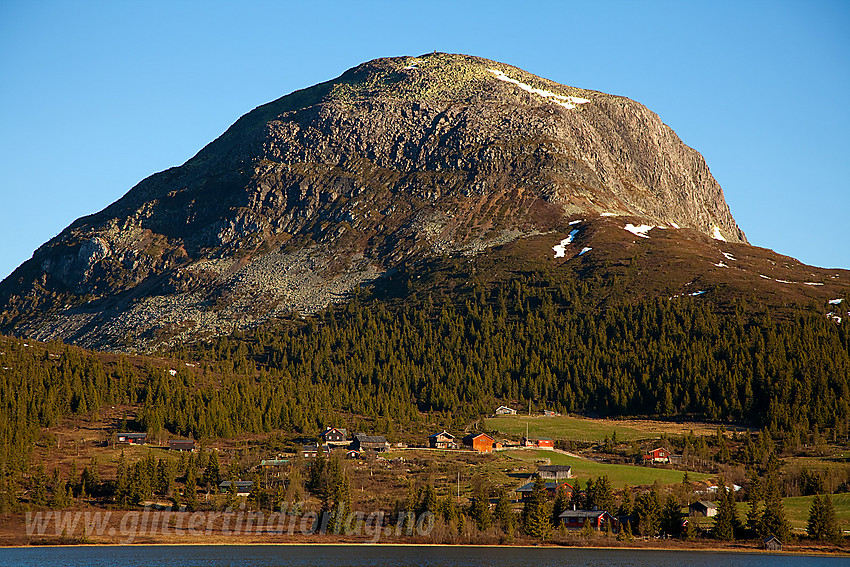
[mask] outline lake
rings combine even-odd
[[[848,558],[837,558],[779,555],[701,552],[616,550],[561,548],[465,547],[344,545],[340,546],[311,545],[201,546],[133,546],[116,546],[37,547],[0,549],[0,567],[65,567],[85,565],[92,567],[135,567],[148,566],[215,567],[235,566],[244,567],[323,567],[424,566],[428,567],[457,566],[479,567],[497,565],[522,567],[571,566],[606,567],[626,566],[633,567],[674,567],[687,566],[710,567],[721,565],[725,567],[807,567],[848,565]]]

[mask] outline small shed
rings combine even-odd
[[[782,542],[775,536],[771,535],[763,542],[765,550],[772,551],[782,551]]]
[[[689,505],[689,516],[695,516],[712,517],[717,515],[717,507],[715,503],[708,501],[700,500]]]
[[[168,440],[169,450],[186,451],[190,452],[195,450],[195,440],[177,439],[179,440]]]

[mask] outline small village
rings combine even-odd
[[[456,455],[476,455],[483,458],[501,453],[520,451],[534,452],[535,458],[523,469],[515,469],[507,475],[515,482],[510,489],[502,489],[503,498],[507,492],[511,513],[518,517],[524,516],[526,507],[541,491],[549,508],[554,510],[554,531],[564,533],[604,533],[621,541],[632,541],[640,534],[630,531],[638,522],[633,512],[621,501],[616,505],[612,494],[608,496],[608,509],[595,505],[580,507],[593,500],[583,495],[594,488],[592,480],[582,489],[574,474],[573,465],[550,464],[551,458],[538,456],[540,451],[577,457],[573,453],[557,448],[554,439],[524,435],[518,440],[482,432],[471,432],[455,435],[444,429],[422,437],[420,443],[390,442],[386,436],[360,432],[352,434],[344,427],[327,427],[314,439],[301,444],[297,451],[259,457],[255,465],[243,469],[244,476],[236,477],[232,466],[229,479],[216,473],[218,501],[208,491],[206,502],[235,507],[239,505],[261,507],[266,499],[258,494],[273,491],[283,495],[292,479],[298,482],[300,468],[309,474],[315,464],[333,459],[349,461],[348,471],[368,465],[370,478],[376,467],[415,461],[424,453],[439,462]],[[719,511],[716,499],[724,500],[723,492],[716,485],[703,482],[690,484],[691,490],[677,493],[687,501],[674,512],[676,534],[689,534],[693,538],[699,533],[707,533]],[[666,446],[654,446],[644,451],[635,467],[671,467],[682,463],[682,455],[672,453]],[[169,439],[166,450],[184,456],[203,451],[192,439]],[[147,445],[146,433],[119,432],[114,435],[115,447]],[[458,471],[456,497],[457,510],[474,509],[479,491],[461,495]],[[763,539],[763,549],[780,550],[783,542],[771,534]],[[494,409],[493,418],[518,416],[518,410],[505,406]],[[171,504],[164,501],[152,504],[168,508],[193,501],[184,494],[183,499],[173,498]],[[542,419],[560,417],[555,411],[543,410],[527,418]],[[499,498],[488,497],[486,504],[491,513],[500,505]],[[732,483],[726,490],[734,496],[742,487]],[[688,473],[684,473],[684,484],[688,484]],[[303,495],[290,490],[287,494]],[[208,449],[211,454],[219,449]]]

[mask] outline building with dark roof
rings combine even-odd
[[[545,483],[545,488],[549,497],[553,498],[562,487],[566,490],[567,494],[571,495],[574,489],[569,483],[565,482],[550,481]],[[522,501],[524,501],[528,499],[533,491],[535,482],[532,480],[514,491],[519,494]]]
[[[224,494],[229,492],[234,489],[235,489],[237,496],[248,496],[253,488],[253,481],[231,481],[222,481],[219,485],[220,493]]]
[[[441,432],[432,434],[428,437],[429,447],[441,449],[457,449],[457,442],[454,436],[444,430]]]
[[[332,445],[337,445],[341,446],[349,444],[347,429],[341,428],[329,428],[321,433],[320,437],[325,444]]]
[[[567,465],[539,465],[537,473],[545,480],[551,480],[558,481],[571,478],[571,466]]]
[[[168,440],[169,450],[188,451],[195,451],[195,440],[189,440],[181,439],[179,440]]]
[[[144,445],[146,442],[146,433],[136,433],[120,432],[116,434],[116,444],[125,444]]]
[[[390,445],[384,436],[377,436],[361,434],[356,434],[349,447],[351,449],[362,452],[369,451],[383,452],[389,449]]]
[[[616,529],[617,520],[606,511],[602,510],[566,510],[559,515],[559,519],[562,525],[567,529],[582,529],[588,521],[592,528],[598,531],[599,530],[605,529],[606,524],[610,526],[612,530]]]
[[[717,513],[717,507],[714,502],[700,500],[689,505],[689,515],[693,516],[714,517]]]

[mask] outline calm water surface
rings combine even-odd
[[[113,567],[169,566],[192,567],[290,567],[321,567],[424,566],[428,567],[453,566],[475,567],[504,565],[514,567],[576,566],[603,567],[627,566],[634,567],[673,567],[688,566],[711,567],[783,567],[848,566],[850,561],[846,558],[801,557],[778,555],[714,553],[636,551],[626,550],[494,548],[343,546],[149,546],[134,545],[109,547],[25,548],[0,549],[0,567],[28,567],[32,566],[61,567],[72,566]]]

